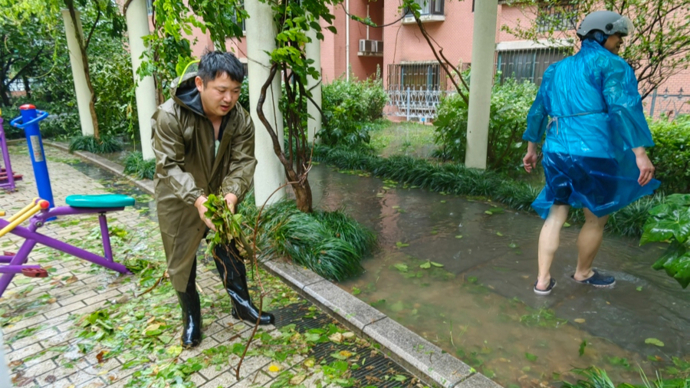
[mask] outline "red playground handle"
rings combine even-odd
[[[43,278],[48,277],[48,273],[45,269],[41,268],[24,268],[26,269],[22,269],[22,274],[25,276],[30,277]]]

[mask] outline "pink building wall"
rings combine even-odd
[[[374,76],[378,66],[381,70],[385,87],[388,79],[388,65],[429,61],[436,60],[416,24],[404,24],[400,21],[384,28],[369,28],[369,39],[383,41],[384,48],[382,57],[371,57],[358,56],[359,39],[366,39],[366,26],[347,17],[343,4],[330,8],[335,17],[333,25],[337,30],[336,35],[323,28],[324,40],[321,44],[321,64],[324,84],[346,75],[348,65],[347,60],[346,24],[350,26],[349,63],[353,77],[360,79]],[[474,16],[471,0],[460,1],[446,0],[444,6],[445,21],[425,22],[426,30],[439,44],[447,58],[456,65],[471,63]],[[380,0],[369,2],[365,0],[349,0],[349,13],[364,18],[367,14],[367,3],[369,7],[369,14],[374,23],[385,25],[392,23],[401,18],[399,2]],[[531,24],[535,18],[533,9],[529,7],[500,4],[498,10],[496,43],[519,41],[520,39],[501,29],[504,25],[515,27],[519,24],[525,26]],[[668,88],[670,94],[676,94],[682,89],[687,94],[690,90],[690,70],[684,70],[679,72],[659,87],[659,94]],[[240,42],[231,39],[226,42],[227,49],[237,55],[242,61],[246,63],[246,37]],[[194,35],[199,40],[193,49],[195,55],[201,55],[205,49],[213,47],[210,37],[196,30]],[[574,36],[574,31],[564,33],[562,37]],[[321,21],[321,26],[326,27],[327,23]],[[644,101],[648,107],[650,101]]]
[[[324,32],[325,38],[321,50],[321,59],[324,83],[331,82],[335,79],[345,76],[348,68],[347,52],[349,51],[349,63],[352,75],[358,79],[364,79],[375,75],[377,67],[382,67],[385,59],[379,56],[359,56],[359,39],[366,39],[367,33],[367,26],[351,19],[346,15],[344,3],[335,7],[330,8],[335,17],[334,25],[338,34],[333,34],[328,31]],[[380,26],[383,22],[384,12],[384,0],[369,1],[365,0],[349,0],[349,13],[363,18],[367,17],[367,5],[369,5],[369,15],[372,21]],[[383,41],[383,29],[369,27],[369,40]],[[347,46],[347,24],[349,24],[350,34],[349,50]],[[322,22],[322,26],[326,26],[326,22]]]
[[[499,9],[498,21],[500,25],[506,25],[514,28],[519,25],[526,26],[535,19],[535,12],[534,7],[514,6],[501,5]],[[676,73],[669,78],[657,88],[659,95],[668,90],[669,94],[676,95],[682,92],[687,95],[690,90],[690,69],[679,69]],[[505,42],[518,40],[518,38],[504,31],[499,31],[497,42]],[[573,30],[560,34],[557,38],[569,38],[578,39]],[[651,105],[651,94],[643,102],[647,114]],[[656,116],[658,112],[658,106],[655,115]]]

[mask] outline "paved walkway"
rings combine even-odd
[[[275,278],[263,274],[267,308],[281,313],[275,327],[261,328],[241,368],[241,382],[235,379],[235,367],[252,328],[230,317],[230,303],[210,262],[200,259],[198,284],[203,293],[204,339],[201,347],[185,352],[179,346],[179,312],[176,299],[167,279],[145,296],[137,296],[153,286],[163,272],[163,251],[156,223],[150,220],[145,206],[114,213],[108,216],[116,260],[139,268],[137,275],[123,276],[47,248],[36,247],[30,257],[30,263],[38,263],[49,270],[49,278],[37,279],[16,276],[0,301],[0,327],[4,332],[5,347],[14,387],[120,387],[169,386],[214,388],[218,387],[283,386],[335,386],[352,383],[356,386],[422,386],[415,378],[381,355],[365,341],[357,338],[312,306]],[[72,194],[99,194],[108,192],[103,184],[72,167],[76,160],[72,155],[46,147],[56,206],[64,205],[66,196]],[[38,230],[45,234],[99,253],[100,241],[97,218],[92,216],[60,218]],[[29,203],[36,193],[26,147],[11,146],[13,169],[25,176],[14,193],[0,192],[0,208],[12,215]],[[1,250],[16,252],[23,240],[13,235],[0,238]]]

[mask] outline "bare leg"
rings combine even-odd
[[[548,216],[544,224],[540,234],[538,253],[538,262],[539,268],[538,279],[536,288],[540,290],[545,290],[549,285],[551,277],[550,272],[550,268],[554,258],[555,253],[559,247],[560,239],[560,231],[567,218],[570,206],[568,205],[552,205]]]
[[[577,241],[578,249],[578,259],[577,268],[574,276],[575,280],[581,281],[589,278],[594,275],[592,268],[592,264],[602,242],[604,229],[608,219],[608,215],[603,217],[597,217],[592,212],[585,208],[584,210],[586,221],[582,228]]]

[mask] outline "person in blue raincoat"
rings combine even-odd
[[[542,84],[527,117],[528,127],[522,138],[528,142],[528,151],[523,160],[526,171],[530,173],[537,163],[537,145],[545,137],[542,162],[546,184],[532,206],[545,221],[539,240],[538,256],[539,270],[534,292],[540,295],[548,295],[557,283],[550,275],[550,267],[559,244],[560,230],[567,218],[570,207],[583,208],[586,219],[578,238],[578,258],[577,267],[572,277],[575,281],[599,287],[612,287],[615,283],[615,277],[602,275],[591,268],[602,241],[604,228],[609,214],[624,207],[643,196],[652,194],[661,183],[653,178],[654,168],[644,149],[654,145],[643,111],[636,77],[633,70],[618,54],[624,37],[632,32],[633,26],[629,19],[611,11],[597,11],[586,16],[576,31],[581,40],[581,50],[576,54],[550,66],[544,74]]]

